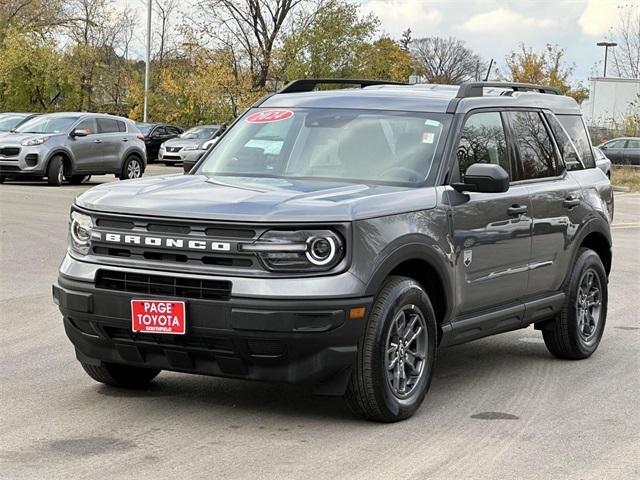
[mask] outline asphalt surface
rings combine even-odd
[[[112,389],[93,382],[81,369],[64,334],[59,313],[51,299],[51,285],[66,248],[68,209],[76,195],[92,185],[49,187],[40,182],[0,184],[0,478],[68,479],[75,478],[199,478],[456,479],[631,479],[640,477],[640,194],[616,194],[614,265],[610,280],[609,313],[605,334],[599,350],[587,361],[558,361],[548,354],[539,333],[531,328],[489,338],[441,351],[431,391],[417,415],[408,421],[389,425],[374,424],[354,418],[341,399],[315,397],[305,388],[166,373],[162,373],[149,391],[133,392]],[[178,170],[152,166],[148,174]],[[97,177],[97,181],[112,181],[114,177]]]

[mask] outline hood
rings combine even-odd
[[[67,135],[65,134],[57,133],[53,134],[27,133],[0,132],[0,145],[20,145],[24,140],[36,137],[53,137],[59,135]]]
[[[269,178],[223,177],[208,177],[204,175],[170,175],[107,183],[94,187],[75,199],[78,206],[91,210],[116,213],[226,221],[261,222],[328,222],[347,221],[431,208],[436,204],[435,188],[413,188],[308,180],[296,180]]]
[[[164,147],[183,147],[181,148],[194,146],[196,147],[208,140],[202,139],[185,139],[176,137],[176,138],[171,139],[164,142]]]

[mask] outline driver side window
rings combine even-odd
[[[473,114],[466,119],[456,153],[460,172],[460,178],[464,181],[464,175],[469,166],[476,163],[490,163],[500,165],[511,176],[511,171],[505,133],[500,112],[483,112]]]

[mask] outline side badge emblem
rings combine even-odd
[[[464,265],[467,267],[471,264],[472,260],[472,250],[464,250],[464,259],[463,257]]]

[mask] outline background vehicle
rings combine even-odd
[[[11,177],[47,178],[49,185],[60,186],[66,177],[73,184],[83,182],[88,175],[101,174],[114,174],[121,179],[139,178],[143,174],[146,164],[146,156],[142,134],[138,131],[133,122],[125,118],[101,114],[68,112],[42,115],[35,117],[19,126],[15,130],[0,138],[0,180]]]
[[[615,164],[640,165],[640,137],[625,137],[613,139],[598,146],[609,159]]]
[[[8,112],[4,113],[0,113],[0,135],[8,132],[16,128],[28,120],[40,114],[35,113],[17,113]]]
[[[327,79],[295,81],[257,104],[234,123],[189,175],[145,178],[125,185],[97,186],[77,198],[71,213],[71,243],[52,292],[62,314],[65,330],[85,371],[98,382],[125,388],[147,385],[162,369],[248,379],[306,383],[322,394],[344,395],[354,411],[371,420],[390,422],[408,418],[419,408],[429,388],[439,348],[533,325],[539,330],[550,353],[559,358],[586,359],[597,349],[606,323],[608,274],[612,265],[610,223],[614,201],[610,183],[594,162],[591,142],[576,101],[549,87],[506,83],[469,83],[459,87],[390,85],[375,81],[353,80],[360,88],[312,93],[318,84],[347,82]]]
[[[174,165],[179,162],[188,161],[195,163],[207,149],[203,146],[216,135],[220,127],[217,125],[204,125],[191,128],[177,137],[167,141],[160,145],[158,159],[168,165]]]
[[[602,170],[608,178],[611,178],[611,162],[600,148],[594,146],[593,150],[596,163],[596,166]]]
[[[136,123],[136,126],[144,136],[144,140],[146,148],[148,162],[152,162],[158,159],[159,150],[161,144],[183,133],[183,129],[179,127],[167,124],[151,123]]]

